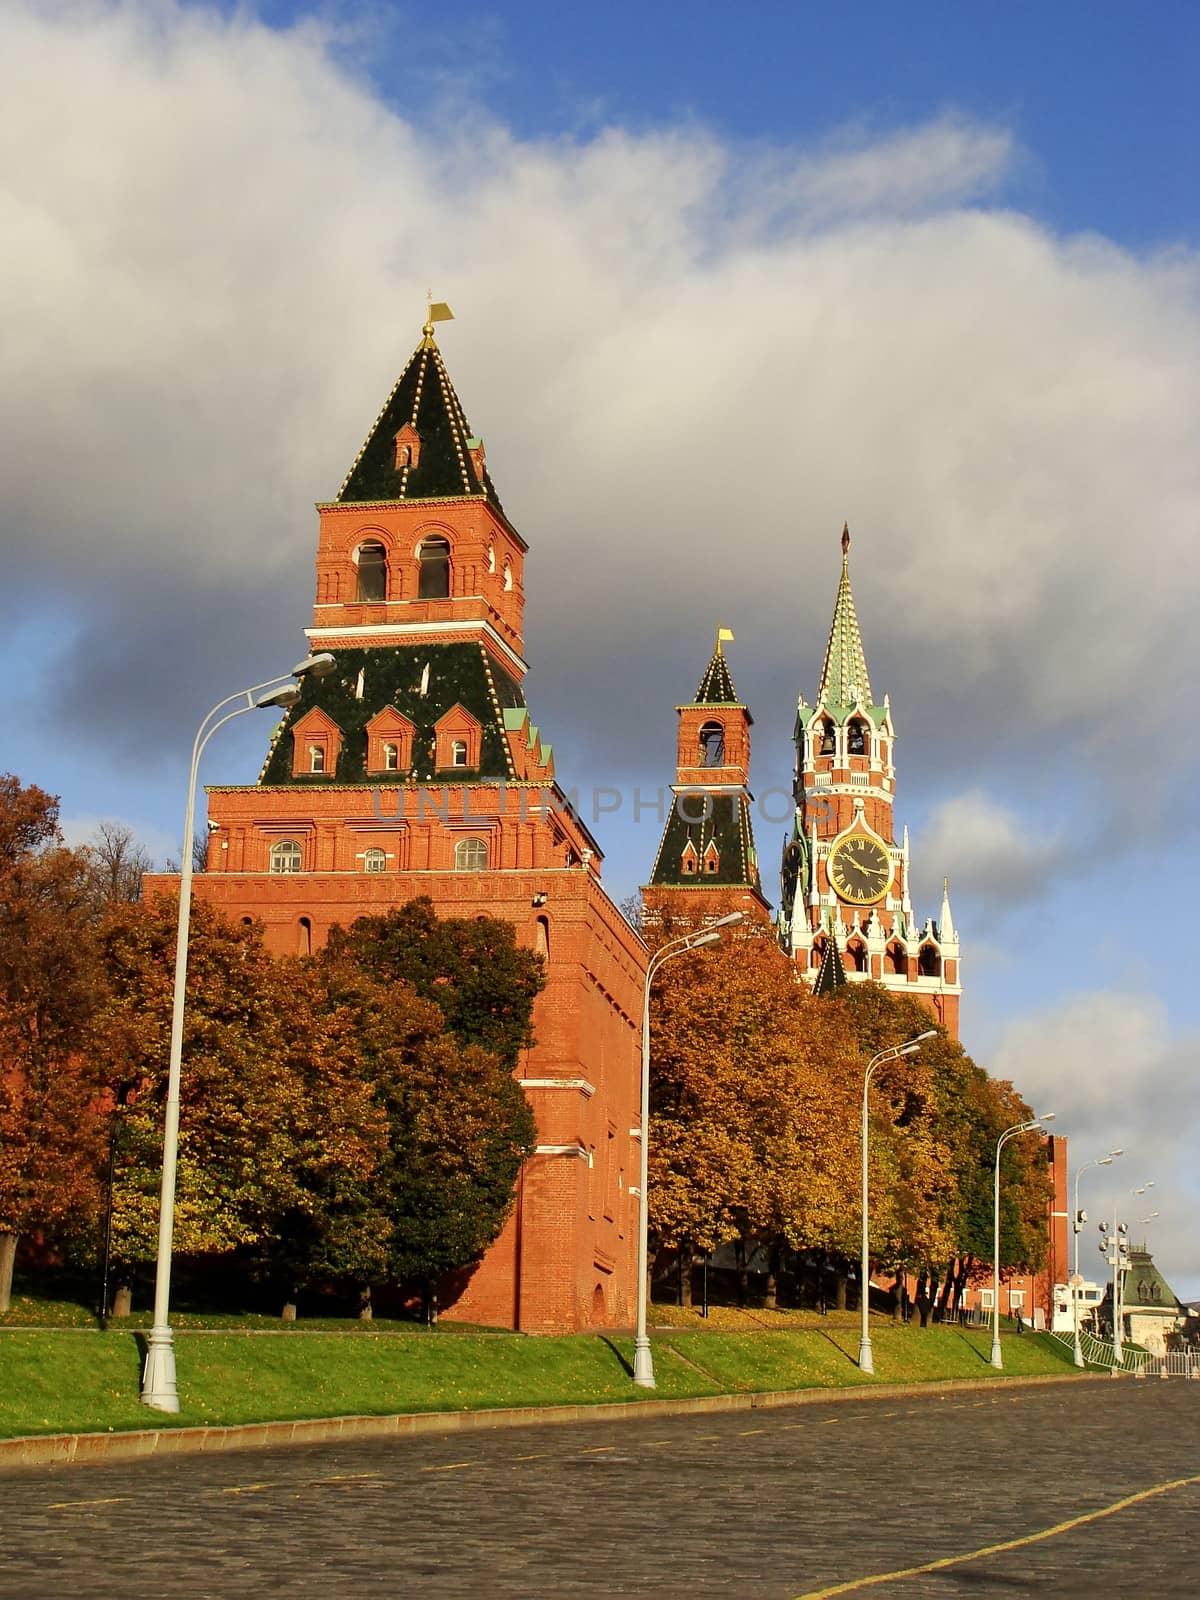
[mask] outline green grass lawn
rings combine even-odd
[[[251,1422],[329,1416],[647,1399],[630,1381],[631,1338],[591,1335],[557,1338],[468,1333],[443,1338],[407,1324],[402,1334],[355,1326],[352,1336],[275,1325],[272,1332],[176,1330],[181,1413],[176,1419],[145,1409],[137,1399],[142,1341],[131,1331],[48,1328],[35,1331],[0,1330],[0,1436]],[[856,1367],[857,1336],[852,1328],[779,1332],[665,1331],[653,1340],[658,1397],[990,1377],[988,1334],[949,1328],[880,1327],[872,1329],[876,1374],[865,1379]],[[1004,1339],[1005,1371],[1017,1375],[1072,1372],[1069,1352],[1047,1337],[1032,1334]]]

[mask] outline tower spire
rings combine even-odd
[[[844,524],[841,536],[842,568],[832,623],[818,690],[817,703],[833,706],[849,706],[857,700],[868,705],[872,703],[870,683],[849,577],[848,560],[851,539],[848,524]]]

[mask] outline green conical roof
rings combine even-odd
[[[849,530],[845,525],[842,534],[842,570],[831,629],[817,696],[817,704],[842,707],[851,705],[857,700],[868,706],[873,703],[867,668],[848,572]]]
[[[420,343],[391,392],[336,497],[339,502],[440,499],[479,495],[503,511],[485,466],[477,470],[470,453],[480,442],[474,438],[433,336],[433,323],[427,323]],[[396,434],[407,423],[416,429],[420,443],[417,465],[396,470]]]
[[[695,696],[695,704],[739,704],[738,697],[719,641],[701,680]]]
[[[821,996],[829,995],[847,982],[835,936],[831,931],[826,940],[823,957],[814,986],[814,994]]]

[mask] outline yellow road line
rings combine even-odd
[[[120,1496],[68,1502],[51,1503],[47,1509],[67,1509],[124,1503],[131,1501],[132,1497]]]
[[[524,1462],[538,1459],[542,1459],[542,1453],[523,1455],[511,1458],[515,1462]]]
[[[1125,1497],[1109,1505],[1024,1536],[988,1546],[963,1554],[943,1558],[911,1567],[850,1580],[798,1596],[795,1600],[824,1600],[883,1583],[935,1572],[1041,1542],[1077,1528],[1113,1515],[1149,1499],[1180,1489],[1200,1484],[1200,1474],[1163,1483]]]
[[[428,1473],[433,1472],[443,1472],[470,1468],[479,1464],[474,1461],[453,1463],[437,1466],[429,1466],[421,1468],[420,1471]]]
[[[277,1486],[270,1483],[258,1483],[241,1486],[223,1488],[221,1492],[228,1495],[234,1495],[264,1491]]]
[[[761,1434],[768,1430],[761,1428],[756,1429],[746,1430],[740,1431],[739,1436],[744,1437]]]
[[[600,1447],[590,1447],[580,1452],[582,1454],[605,1453],[613,1451],[616,1447],[614,1446],[604,1446]]]

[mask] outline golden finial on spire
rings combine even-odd
[[[454,315],[449,306],[444,302],[433,302],[431,288],[427,292],[427,318],[422,330],[425,347],[432,347],[434,343],[434,324],[439,321],[454,320]]]
[[[848,526],[848,522],[844,522],[841,538],[841,547],[844,561],[848,559],[848,553],[850,546],[851,538]]]

